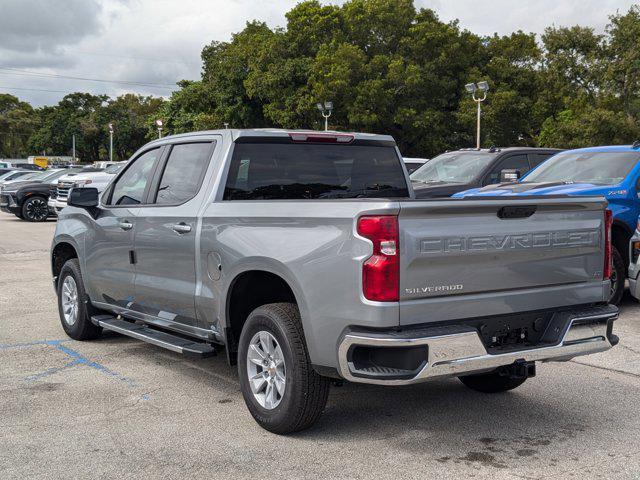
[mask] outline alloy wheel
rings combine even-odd
[[[284,395],[286,386],[286,368],[284,356],[279,343],[272,334],[266,331],[259,331],[251,339],[247,353],[247,373],[251,390],[256,401],[265,409],[272,410],[279,405]]]
[[[62,288],[62,307],[64,319],[68,326],[72,326],[76,323],[78,315],[78,291],[75,279],[69,274],[64,280]]]
[[[46,219],[48,215],[48,206],[46,202],[40,198],[36,198],[28,202],[26,208],[26,215],[29,219],[37,221],[42,221]]]

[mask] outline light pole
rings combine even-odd
[[[486,99],[489,88],[488,83],[485,81],[476,83],[470,83],[465,85],[465,89],[471,94],[473,99],[477,104],[477,125],[476,144],[476,148],[480,151],[480,132],[481,110],[481,103]],[[478,97],[476,97],[476,92],[480,92]]]
[[[108,125],[110,137],[109,157],[109,159],[112,163],[113,159],[113,138],[114,128],[112,123],[109,123]]]
[[[75,134],[72,134],[72,162],[75,166],[76,160],[76,149]]]
[[[325,101],[324,104],[318,102],[316,105],[318,109],[321,113],[325,120],[325,131],[328,131],[328,118],[331,116],[333,108],[333,103],[329,101]]]
[[[158,132],[158,139],[161,139],[162,137],[162,133],[163,123],[161,119],[157,119],[155,122]]]

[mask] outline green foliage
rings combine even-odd
[[[519,31],[509,35],[482,37],[461,29],[456,22],[443,23],[431,9],[416,9],[411,0],[351,0],[338,7],[313,0],[299,3],[287,15],[286,29],[271,29],[261,22],[251,22],[228,42],[214,42],[203,50],[204,71],[202,82],[185,82],[163,109],[173,131],[186,131],[204,126],[220,128],[225,121],[234,127],[322,128],[323,120],[314,106],[318,102],[333,100],[335,108],[329,124],[335,129],[389,133],[395,137],[405,155],[432,156],[446,149],[474,146],[476,105],[464,89],[465,83],[487,79],[491,88],[483,107],[482,136],[483,145],[580,145],[633,141],[637,133],[640,107],[640,61],[640,11],[637,7],[613,17],[605,35],[596,35],[592,29],[579,26],[548,28],[537,43],[535,35]]]
[[[518,31],[509,35],[482,37],[460,28],[457,22],[442,22],[431,9],[417,9],[411,0],[351,0],[339,5],[323,5],[317,0],[298,2],[286,15],[286,27],[272,29],[262,22],[251,21],[227,42],[213,42],[202,49],[202,78],[198,81],[181,81],[169,100],[127,95],[115,99],[79,93],[66,96],[57,106],[34,110],[11,95],[0,95],[0,152],[4,155],[45,150],[50,153],[69,153],[72,133],[76,133],[79,154],[87,161],[106,157],[109,121],[116,125],[115,148],[117,158],[124,158],[157,133],[154,121],[160,117],[165,123],[164,134],[225,127],[240,128],[276,127],[322,129],[323,122],[315,103],[333,100],[335,108],[330,120],[330,128],[392,134],[405,156],[433,156],[444,150],[475,146],[476,104],[464,88],[465,83],[487,80],[491,88],[482,107],[482,145],[488,146],[532,145],[570,147],[633,142],[640,134],[640,5],[610,17],[610,24],[602,36],[584,26],[548,27],[538,40],[534,34]]]
[[[104,95],[97,96],[85,93],[74,93],[65,96],[56,106],[39,109],[35,113],[38,119],[38,127],[29,138],[29,153],[45,153],[55,155],[72,155],[72,135],[76,135],[76,156],[86,162],[108,159],[109,140],[108,123],[114,124],[114,160],[127,158],[149,139],[149,123],[154,121],[158,112],[163,106],[164,100],[157,98],[126,94],[113,100]]]
[[[37,122],[32,107],[27,103],[19,101],[15,96],[7,94],[0,94],[0,158],[20,158],[25,156],[28,151],[27,146],[28,139],[33,133]]]

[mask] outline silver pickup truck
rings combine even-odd
[[[51,264],[62,326],[71,339],[96,339],[105,328],[187,355],[206,356],[224,350],[229,362],[238,365],[239,381],[248,409],[261,426],[275,433],[288,433],[310,427],[323,411],[331,383],[343,380],[384,385],[404,385],[440,377],[458,377],[467,387],[487,393],[511,390],[535,374],[536,361],[562,361],[611,348],[618,340],[611,330],[618,310],[606,304],[611,269],[610,214],[602,197],[536,197],[416,200],[400,154],[391,136],[272,130],[221,130],[172,136],[151,142],[140,149],[100,195],[95,188],[74,188],[59,218],[51,251]]]

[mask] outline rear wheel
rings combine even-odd
[[[471,375],[459,377],[461,382],[470,389],[484,393],[499,393],[514,389],[523,384],[528,379],[525,377],[513,377],[501,374],[498,370],[492,372],[481,374]]]
[[[619,252],[615,245],[612,249],[612,254],[613,266],[610,281],[610,294],[609,303],[615,305],[619,304],[623,296],[626,274],[625,266],[622,255]]]
[[[100,334],[103,328],[97,326],[92,323],[90,317],[98,312],[93,308],[85,291],[79,265],[78,259],[74,258],[67,261],[62,268],[57,283],[58,302],[59,314],[62,326],[68,336],[76,340],[85,340],[97,338]]]
[[[250,412],[259,425],[273,433],[284,434],[295,432],[308,428],[319,418],[326,404],[330,383],[328,379],[317,374],[310,363],[297,307],[289,303],[275,303],[262,306],[254,310],[248,317],[241,334],[238,349],[238,367],[241,390],[246,404]]]
[[[48,206],[47,201],[45,198],[38,196],[34,196],[25,201],[22,207],[22,218],[27,221],[32,222],[41,222],[46,221],[48,214]]]

